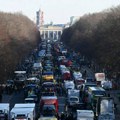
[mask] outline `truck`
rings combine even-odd
[[[75,120],[94,120],[94,112],[91,110],[77,110],[77,119]]]
[[[56,111],[55,110],[55,106],[53,105],[48,104],[44,104],[43,108],[41,112],[43,114],[40,115],[40,119],[38,120],[57,120]]]
[[[89,87],[88,90],[88,94],[87,92],[88,96],[88,104],[89,102],[94,110],[94,112],[97,104],[97,102],[98,98],[103,97],[107,96],[106,95],[106,91],[101,87]]]
[[[75,109],[80,108],[78,109],[84,108],[84,105],[82,99],[80,97],[80,90],[73,89],[69,89],[68,91],[67,98],[67,103],[68,107],[74,108]]]
[[[105,77],[105,73],[95,73],[95,77],[97,84],[105,89],[112,89],[112,82]]]
[[[21,119],[26,120],[35,120],[36,116],[35,109],[35,104],[33,103],[22,103],[20,104],[15,104],[13,108],[11,109],[10,114],[10,120],[14,120],[12,119],[17,120],[23,120]]]
[[[68,90],[69,89],[75,89],[75,86],[74,81],[66,81],[68,80],[64,81],[64,87],[67,92]]]
[[[57,96],[42,96],[40,102],[40,110],[42,111],[44,107],[44,105],[54,105],[56,113],[58,113],[58,101]]]
[[[9,115],[10,111],[9,103],[0,103],[0,120],[9,120],[10,114]]]
[[[104,81],[105,79],[105,73],[95,73],[95,77],[97,85],[100,85],[101,87],[101,81]]]
[[[105,89],[112,89],[112,81],[108,80],[103,80],[105,81],[101,81],[101,86]]]
[[[98,120],[115,120],[114,105],[114,99],[111,97],[102,97],[98,99],[97,104],[96,111],[96,115],[98,118]]]
[[[74,71],[73,74],[74,81],[75,80],[82,78],[82,73],[79,72],[79,71]]]

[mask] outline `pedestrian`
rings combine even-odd
[[[115,102],[114,105],[115,111],[117,111],[117,104]]]
[[[60,117],[58,113],[56,113],[56,116],[57,120],[60,120]]]
[[[69,120],[73,120],[73,113],[71,112],[70,111]]]
[[[61,120],[65,120],[65,115],[63,111],[61,114]]]
[[[110,97],[110,93],[108,93],[108,97]]]
[[[120,103],[120,93],[118,93],[118,99]]]

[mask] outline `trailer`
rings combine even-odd
[[[104,81],[105,79],[105,73],[95,73],[95,77],[97,85],[101,86],[101,81]]]

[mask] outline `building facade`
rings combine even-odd
[[[44,26],[40,26],[40,32],[42,39],[56,40],[59,40],[62,34],[64,27],[64,25],[59,26],[61,25],[42,25]]]

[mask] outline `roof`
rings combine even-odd
[[[33,111],[35,109],[33,108],[23,108],[25,109],[21,108],[12,108],[11,113],[22,114],[26,114]],[[28,102],[27,104],[29,104]]]
[[[42,65],[39,61],[39,63],[35,63],[34,62],[33,67],[42,67]]]
[[[25,71],[14,71],[14,73],[21,74],[25,74],[27,72]]]
[[[89,87],[89,89],[91,89],[93,91],[97,90],[106,91],[101,87]]]
[[[57,120],[57,118],[55,117],[41,117],[37,120]]]
[[[77,110],[77,117],[83,116],[88,117],[94,117],[94,112],[91,110]]]
[[[25,98],[25,102],[27,100],[31,100],[32,101],[33,100],[34,102],[34,98]]]
[[[0,103],[0,110],[7,109],[9,109],[9,103]]]
[[[31,77],[27,79],[28,81],[30,80],[33,81],[31,80],[35,81],[33,80],[37,81],[41,81],[36,77]]]
[[[27,103],[21,103],[19,104],[15,104],[15,106],[13,107],[18,108],[34,108],[35,106],[35,104],[33,103],[28,104],[30,103],[25,104]]]
[[[56,102],[56,100],[55,99],[51,100],[47,99],[49,100],[44,100],[44,104],[50,105],[54,105]]]

